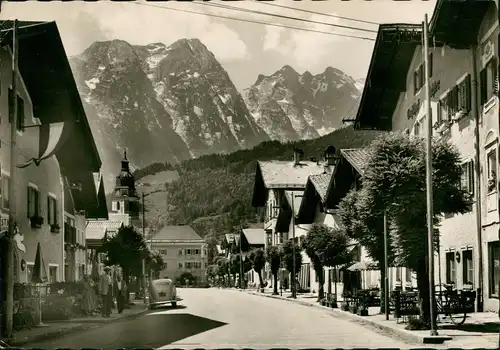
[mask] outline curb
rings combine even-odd
[[[304,306],[325,310],[341,318],[351,320],[363,325],[378,329],[382,331],[414,343],[429,344],[441,344],[453,338],[449,336],[423,336],[415,334],[410,331],[402,329],[394,328],[378,323],[364,317],[353,314],[339,309],[335,309],[328,307],[310,303],[295,299],[254,292],[252,291],[247,291],[248,294],[252,295],[261,296],[274,299],[287,301]]]
[[[118,318],[112,318],[108,320],[96,321],[92,322],[88,321],[84,321],[76,324],[72,327],[51,330],[44,333],[13,340],[3,340],[12,347],[16,346],[20,346],[37,342],[41,342],[54,339],[71,334],[88,330],[95,328],[102,327],[103,324],[108,324],[122,321],[136,317],[138,317],[150,310],[146,308],[136,313],[124,315]],[[68,324],[72,324],[69,321]]]

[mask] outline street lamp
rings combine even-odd
[[[240,289],[244,289],[245,287],[244,279],[243,275],[244,271],[244,266],[243,266],[246,260],[246,256],[245,256],[240,253],[240,260],[241,258],[240,265],[241,270],[240,279]]]

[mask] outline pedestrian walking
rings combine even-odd
[[[84,275],[82,283],[83,283],[83,299],[82,306],[84,314],[88,316],[94,316],[94,313],[97,308],[97,298],[94,287],[95,286],[94,282],[89,275]]]
[[[115,295],[117,306],[117,310],[120,315],[123,311],[125,303],[126,297],[127,286],[120,273],[117,273],[113,288]]]
[[[111,313],[112,291],[112,281],[110,275],[111,268],[105,266],[104,273],[100,275],[99,288],[99,292],[101,296],[102,302],[102,310],[101,312],[103,317],[109,317]]]

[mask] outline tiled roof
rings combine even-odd
[[[341,149],[340,151],[343,157],[358,171],[360,175],[364,175],[364,170],[365,170],[369,154],[367,148],[358,148],[356,149]]]
[[[243,229],[243,234],[244,234],[249,245],[264,245],[265,243],[265,230],[263,229]]]
[[[302,198],[304,192],[302,191],[285,191],[285,196],[291,208],[292,208],[292,196],[296,196],[293,199],[293,208],[296,216],[299,212],[300,206],[301,206]]]
[[[304,188],[310,175],[323,173],[324,169],[323,165],[316,162],[306,161],[301,161],[299,165],[295,165],[293,161],[258,161],[259,164],[264,183],[267,188]]]
[[[156,233],[153,237],[154,240],[166,240],[170,241],[175,240],[183,240],[202,241],[202,238],[188,225],[181,225],[177,226],[167,226],[163,227],[160,231]]]
[[[320,196],[322,201],[325,201],[328,188],[332,175],[331,173],[323,173],[325,174],[311,175],[309,178],[310,180],[317,192]]]

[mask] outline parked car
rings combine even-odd
[[[156,306],[170,304],[171,304],[173,308],[177,306],[177,302],[183,300],[177,296],[176,289],[174,282],[170,279],[157,279],[152,281],[149,287],[149,296],[150,294],[149,307],[150,309],[154,309]]]

